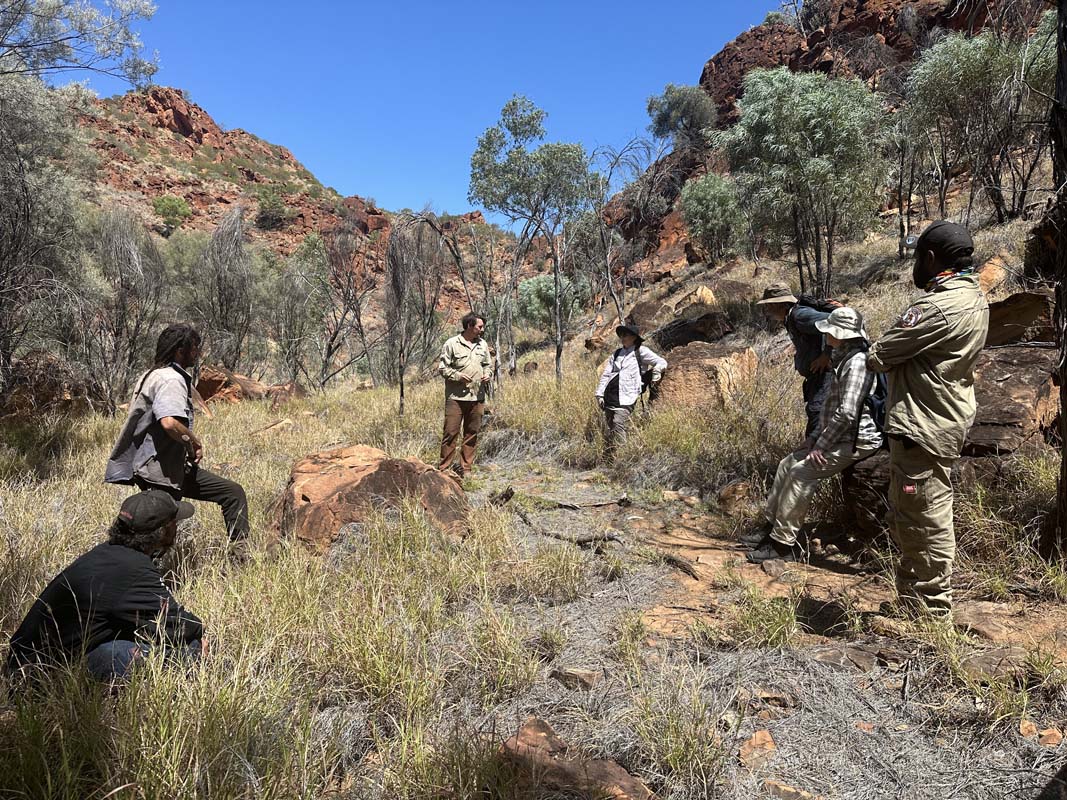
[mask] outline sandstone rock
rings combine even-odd
[[[973,456],[1010,454],[1052,427],[1059,413],[1058,391],[1051,380],[1057,357],[1055,349],[1013,346],[983,351],[975,367],[975,395],[978,408],[975,422],[968,434],[963,454]]]
[[[9,382],[0,396],[0,416],[29,417],[44,413],[78,416],[97,410],[107,410],[108,402],[102,387],[80,369],[58,357],[44,352],[34,351],[13,362]]]
[[[720,311],[710,311],[693,318],[684,318],[668,322],[651,336],[654,346],[665,352],[696,342],[716,342],[734,331],[727,315]]]
[[[235,403],[245,400],[258,400],[266,397],[268,386],[251,378],[234,373],[221,367],[206,366],[201,369],[196,388],[205,402],[222,402]]]
[[[271,401],[271,406],[272,410],[280,406],[298,399],[302,399],[308,396],[307,390],[297,382],[289,382],[289,383],[273,385],[267,388],[266,395]]]
[[[700,285],[684,294],[679,300],[674,303],[674,315],[690,318],[704,314],[718,306],[718,300],[713,290],[705,285]]]
[[[508,739],[501,747],[501,756],[527,775],[536,779],[540,787],[565,792],[575,792],[594,797],[616,800],[650,800],[654,796],[643,782],[631,775],[614,761],[603,759],[587,759],[571,752],[567,744],[563,742],[548,723],[532,716],[520,729],[516,735]]]
[[[781,578],[787,570],[787,565],[782,559],[772,559],[767,561],[762,562],[761,567],[764,573],[776,580]]]
[[[1011,259],[1008,254],[1001,252],[981,266],[977,271],[982,291],[988,295],[1007,281],[1011,273],[1008,268]]]
[[[1063,742],[1063,734],[1058,728],[1049,728],[1039,732],[1038,737],[1039,744],[1046,747],[1057,747]]]
[[[357,445],[314,454],[296,463],[277,510],[277,529],[280,534],[293,536],[322,553],[335,541],[343,525],[364,521],[378,510],[399,507],[407,497],[418,503],[433,523],[450,534],[461,535],[465,530],[468,507],[462,490],[452,478],[414,458],[395,459],[374,448]]]
[[[986,602],[974,602],[970,603],[957,604],[953,611],[953,621],[956,627],[974,635],[992,642],[1001,642],[1006,640],[1010,630],[997,619],[1010,612],[1010,608],[1006,604]]]
[[[557,668],[550,673],[550,677],[556,680],[568,689],[575,690],[581,689],[589,690],[595,687],[604,677],[603,671],[577,668]]]
[[[522,368],[522,375],[529,375],[533,374],[537,372],[539,368],[539,363],[535,361],[531,361],[524,364]]]
[[[1019,725],[1019,732],[1022,737],[1029,739],[1035,739],[1038,735],[1038,727],[1033,721],[1026,719],[1021,719]]]
[[[734,347],[698,342],[673,350],[669,359],[669,366],[661,383],[659,402],[665,405],[685,406],[689,408],[721,406],[729,402],[747,387],[753,378],[757,367],[757,359],[754,351],[747,347]]]
[[[751,738],[741,745],[738,755],[739,760],[742,765],[752,770],[762,767],[772,758],[777,748],[775,743],[769,731],[765,730],[758,730]]]
[[[1038,342],[1055,343],[1055,332],[1053,326],[1054,300],[1053,293],[1049,290],[1017,293],[1001,301],[990,304],[990,324],[986,347],[995,347],[1008,344],[1027,342]]]
[[[1021,682],[1025,679],[1029,655],[1026,649],[1018,646],[1011,645],[976,651],[966,656],[960,662],[961,669],[975,681],[1000,680],[1012,680]]]
[[[786,784],[769,779],[764,781],[763,787],[768,794],[781,800],[816,800],[815,796],[806,791],[800,790]]]

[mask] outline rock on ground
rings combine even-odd
[[[418,503],[433,523],[450,534],[461,535],[466,528],[468,505],[463,491],[453,479],[415,458],[391,458],[383,450],[357,445],[313,454],[296,463],[277,511],[277,531],[284,536],[294,536],[319,552],[326,551],[346,524],[363,522],[382,509],[399,507],[407,497]]]
[[[662,381],[659,400],[665,406],[675,405],[693,408],[703,406],[720,406],[726,404],[753,380],[757,366],[757,356],[751,348],[701,342],[695,342],[671,351],[668,368]]]

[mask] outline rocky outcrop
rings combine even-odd
[[[415,458],[397,459],[378,449],[357,445],[313,454],[296,463],[277,509],[276,527],[280,535],[294,537],[318,552],[325,552],[338,537],[341,530],[347,524],[364,522],[374,514],[388,508],[398,508],[407,500],[417,502],[434,525],[451,534],[460,535],[465,531],[468,507],[464,492],[453,479]]]
[[[357,230],[365,234],[381,231],[387,234],[390,228],[391,223],[387,214],[372,203],[357,196],[350,196],[343,201],[344,207],[348,213],[348,218]]]
[[[1052,290],[1017,293],[1001,301],[990,304],[990,323],[986,346],[993,347],[1009,344],[1033,342],[1054,343],[1056,339],[1053,326],[1054,296]]]
[[[206,366],[201,369],[196,388],[204,402],[216,402],[236,403],[246,400],[260,400],[267,396],[268,386],[254,379],[234,373],[221,367]]]
[[[518,731],[501,746],[500,755],[519,772],[522,779],[534,783],[540,788],[587,797],[605,798],[605,800],[651,800],[654,796],[644,783],[611,760],[585,758],[571,750],[548,723],[535,717],[530,717]]]
[[[719,407],[729,402],[750,385],[757,369],[757,356],[751,348],[701,342],[696,342],[673,350],[668,359],[668,368],[661,383],[659,401],[662,405],[695,408],[712,406]]]
[[[1052,374],[1059,356],[1055,349],[1018,346],[1007,346],[984,350],[975,366],[975,395],[978,408],[975,422],[968,434],[963,454],[970,456],[1003,455],[1017,451],[1029,442],[1042,441],[1044,432],[1052,430],[1059,413],[1058,389],[1053,385]]]
[[[0,394],[0,417],[8,416],[29,418],[44,414],[55,414],[63,416],[78,416],[97,410],[107,410],[108,403],[103,389],[89,378],[82,370],[52,354],[37,351],[29,353],[13,363],[8,383]]]
[[[673,320],[660,328],[651,337],[656,347],[664,351],[670,351],[697,342],[710,343],[715,342],[732,333],[734,329],[727,315],[720,311],[709,311],[691,318],[684,318]]]

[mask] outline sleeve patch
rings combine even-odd
[[[921,308],[917,306],[912,306],[902,314],[898,322],[898,326],[904,328],[911,328],[920,322],[923,317],[923,312]]]

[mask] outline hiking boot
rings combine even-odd
[[[744,546],[750,548],[758,548],[770,537],[771,527],[771,523],[766,522],[748,531],[740,536],[738,542]]]
[[[754,564],[758,564],[775,559],[787,562],[805,561],[806,553],[799,545],[788,546],[778,542],[769,537],[760,546],[750,552],[746,556],[747,561]]]

